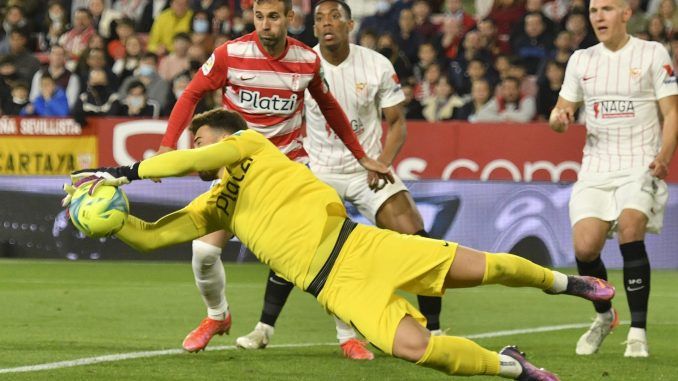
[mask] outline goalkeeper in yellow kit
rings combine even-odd
[[[195,116],[191,125],[196,148],[165,153],[126,167],[90,169],[73,173],[73,180],[92,180],[88,184],[120,185],[133,180],[181,176],[197,172],[203,180],[221,179],[221,183],[195,199],[186,207],[150,223],[129,215],[117,237],[137,250],[147,251],[191,240],[222,228],[234,234],[265,264],[300,288],[314,295],[323,307],[354,327],[374,345],[388,354],[454,375],[494,375],[522,380],[558,380],[556,376],[529,363],[515,347],[506,347],[498,353],[485,349],[465,338],[449,336],[430,336],[421,313],[395,291],[399,289],[419,295],[442,296],[447,288],[471,287],[486,284],[501,284],[513,287],[535,287],[551,294],[570,294],[597,301],[612,299],[615,289],[606,282],[596,278],[564,275],[510,254],[491,254],[478,251],[450,242],[401,234],[355,223],[348,219],[344,206],[336,191],[315,178],[306,166],[291,161],[263,136],[251,130],[237,113],[220,108]]]

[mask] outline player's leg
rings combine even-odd
[[[196,284],[207,307],[207,317],[201,322],[199,326],[188,334],[183,343],[184,349],[190,352],[194,352],[204,349],[214,335],[228,333],[231,325],[231,319],[225,294],[225,287],[226,279],[223,264],[220,257],[223,248],[230,237],[226,231],[217,231],[192,242],[192,266]]]
[[[607,280],[607,270],[601,258],[601,252],[604,246],[607,234],[610,229],[610,222],[604,221],[597,218],[583,218],[575,223],[573,227],[573,241],[578,273],[584,276],[590,276]],[[576,346],[576,353],[580,355],[590,355],[596,353],[606,337],[619,323],[617,312],[613,309],[610,301],[592,302],[597,315],[589,328],[579,339]]]
[[[618,237],[624,264],[623,269],[623,275],[628,304],[631,315],[631,327],[628,334],[626,351],[623,356],[630,357],[649,357],[646,333],[647,310],[650,292],[650,279],[651,269],[644,242],[648,218],[644,213],[633,209],[624,209],[618,220]]]
[[[407,234],[413,234],[425,237],[430,237],[425,230],[423,220],[410,193],[406,190],[401,190],[391,196],[379,206],[375,219],[377,226],[402,233]],[[440,318],[442,298],[438,297],[426,296],[418,295],[417,298],[420,310],[427,319],[427,328],[434,334],[441,334]]]
[[[294,286],[292,283],[281,277],[271,270],[268,275],[267,280],[264,297],[264,302],[259,321],[253,331],[236,339],[236,346],[243,349],[262,349],[266,347],[270,341],[271,336],[274,334],[274,328],[277,320]]]

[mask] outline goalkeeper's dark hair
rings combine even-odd
[[[228,110],[221,108],[217,108],[212,110],[201,113],[195,116],[192,120],[189,130],[195,135],[199,128],[206,125],[212,128],[224,130],[233,133],[239,131],[249,129],[246,122],[241,115],[234,111]]]

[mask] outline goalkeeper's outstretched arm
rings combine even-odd
[[[212,231],[205,227],[200,227],[195,222],[189,210],[185,208],[162,217],[155,222],[149,223],[131,215],[128,215],[123,228],[115,235],[121,240],[138,251],[146,252],[180,243],[186,242],[203,236]]]

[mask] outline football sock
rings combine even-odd
[[[576,262],[579,275],[592,276],[601,279],[608,280],[606,268],[599,255],[596,259],[590,262],[583,262],[576,258]],[[605,301],[603,302],[593,302],[594,307],[597,313],[601,314],[607,312],[611,310],[612,305],[610,301]]]
[[[440,316],[442,304],[442,298],[438,297],[424,296],[417,296],[419,308],[422,313],[427,319],[427,323],[426,327],[429,331],[440,330]],[[420,230],[414,234],[424,237],[429,237],[428,233],[424,230]]]
[[[500,284],[511,287],[533,287],[545,290],[551,289],[554,285],[554,271],[548,269],[521,257],[512,254],[500,253],[493,254],[489,253],[485,253],[486,259],[486,267],[483,279],[482,284]]]
[[[356,334],[353,328],[345,323],[335,316],[334,317],[337,334],[337,338],[340,345],[351,339],[356,338]]]
[[[631,313],[631,327],[640,328],[646,328],[646,322],[648,305],[650,290],[650,265],[645,248],[644,241],[637,241],[623,244],[620,247],[624,263],[623,268],[623,275],[627,298],[628,305]]]
[[[267,282],[264,298],[264,304],[260,319],[260,322],[267,324],[273,328],[289,295],[294,286],[291,282],[287,281],[270,270]]]
[[[228,304],[225,295],[225,289],[226,279],[223,265],[220,257],[222,248],[195,239],[192,243],[192,266],[196,284],[207,307],[207,312],[209,317],[216,320],[224,320],[227,314],[228,308]]]
[[[424,354],[417,364],[438,370],[448,374],[468,376],[475,375],[498,375],[500,366],[499,355],[480,346],[474,342],[465,338],[452,336],[431,336],[428,345]]]

